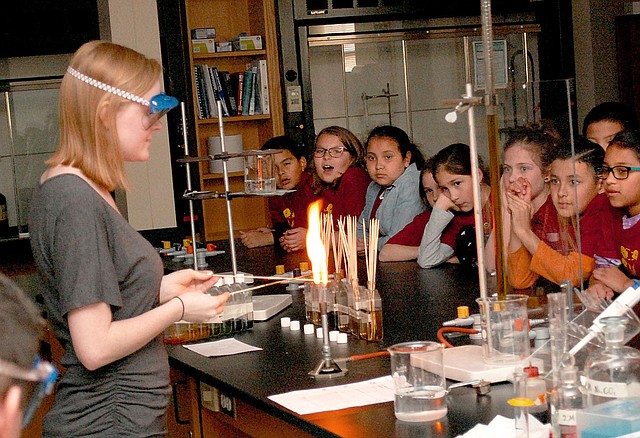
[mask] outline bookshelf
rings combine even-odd
[[[244,150],[259,149],[265,141],[284,132],[275,11],[274,0],[185,0],[185,10],[189,35],[193,28],[216,28],[216,41],[232,40],[244,31],[248,35],[258,35],[262,37],[263,49],[255,50],[210,53],[193,53],[192,43],[189,38],[189,59],[191,75],[192,101],[195,117],[195,133],[198,156],[208,156],[208,137],[219,136],[218,117],[199,118],[197,79],[194,70],[196,65],[216,66],[217,71],[233,73],[244,72],[249,64],[264,60],[266,64],[269,106],[269,114],[223,116],[225,136],[240,134]],[[232,205],[235,232],[268,225],[269,219],[265,198],[235,198]],[[209,199],[202,201],[204,239],[208,241],[229,238],[225,199]],[[224,192],[224,182],[222,173],[209,173],[209,162],[201,162],[199,166],[200,189]],[[230,190],[234,192],[243,191],[243,172],[230,172]]]

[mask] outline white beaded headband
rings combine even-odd
[[[126,99],[146,106],[150,106],[149,101],[145,99],[134,94],[109,85],[97,80],[90,77],[84,74],[79,72],[70,66],[69,65],[66,71],[74,77],[92,86],[102,90]]]

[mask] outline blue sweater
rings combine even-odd
[[[405,169],[403,173],[393,184],[386,188],[382,194],[382,200],[374,216],[380,221],[380,234],[378,244],[379,251],[389,239],[404,228],[415,216],[424,211],[425,207],[419,195],[419,188],[420,172],[417,168],[415,162]],[[383,187],[372,181],[367,188],[366,197],[366,204],[359,218],[357,232],[358,237],[363,237],[364,233],[362,222],[364,218],[368,232],[369,221],[374,203]]]

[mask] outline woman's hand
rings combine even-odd
[[[533,209],[531,203],[520,197],[520,195],[507,192],[506,196],[508,209],[511,215],[511,225],[514,232],[519,236],[524,232],[531,231],[531,220],[533,213]]]
[[[191,269],[183,269],[164,276],[161,283],[159,295],[159,301],[162,304],[180,295],[191,292],[195,292],[204,293],[214,285],[218,281],[219,277],[214,276],[213,272],[208,270],[202,271],[198,271]]]
[[[506,190],[507,194],[511,194],[527,202],[531,203],[531,186],[527,179],[520,177],[515,181],[508,185]]]
[[[300,227],[288,230],[287,230],[280,239],[280,244],[285,251],[289,252],[293,252],[304,249],[306,246],[306,235],[307,229]]]
[[[184,305],[184,313],[182,317],[183,320],[191,322],[204,322],[211,319],[223,311],[225,302],[229,299],[231,293],[227,292],[223,294],[213,296],[207,293],[197,292],[182,293],[179,297]]]

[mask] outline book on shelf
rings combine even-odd
[[[205,92],[205,86],[203,76],[202,66],[198,65],[194,65],[194,71],[197,106],[198,118],[203,119],[209,118],[209,112],[208,110]]]
[[[244,73],[243,89],[242,100],[242,115],[249,115],[249,111],[251,92],[253,80],[253,73],[250,67]]]
[[[202,75],[204,79],[205,93],[207,104],[208,114],[208,118],[213,118],[218,116],[217,106],[216,102],[215,91],[212,83],[209,66],[206,63],[200,66],[202,70],[203,74]]]
[[[224,90],[225,100],[228,104],[229,112],[231,116],[237,116],[237,109],[236,94],[233,89],[230,73],[226,71],[219,72],[222,85]]]
[[[263,59],[258,61],[259,76],[260,90],[261,106],[262,114],[270,114],[269,95],[268,75],[267,70],[267,61]]]
[[[251,87],[249,104],[248,115],[255,115],[256,113],[255,109],[256,105],[255,106],[256,101],[257,67],[252,65],[251,69],[252,73],[251,78]]]
[[[212,82],[215,89],[216,94],[220,100],[222,108],[223,116],[230,116],[229,107],[227,104],[227,99],[225,98],[225,94],[217,67],[213,66],[215,67],[210,68],[209,71],[211,75]]]
[[[230,74],[231,78],[231,83],[232,89],[236,96],[237,115],[242,115],[242,99],[243,91],[244,71],[236,72]]]

